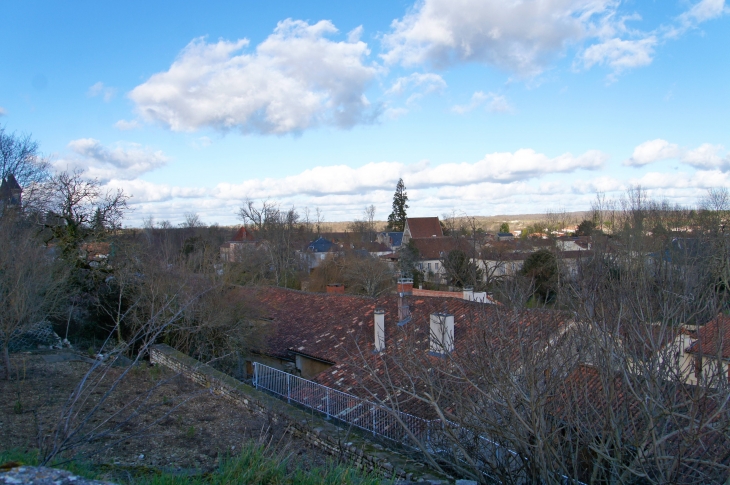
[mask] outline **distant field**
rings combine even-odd
[[[506,222],[510,225],[510,230],[519,230],[536,222],[541,221],[546,219],[546,214],[513,214],[509,215],[479,216],[473,216],[477,223],[477,226],[487,231],[497,231],[501,223]],[[353,221],[334,221],[336,222],[325,221],[321,226],[321,232],[348,232]],[[577,224],[591,215],[585,211],[578,211],[576,212],[565,212],[568,222],[572,224]],[[376,231],[384,231],[387,225],[387,221],[375,221]],[[464,218],[456,217],[457,223],[463,222]],[[241,226],[230,226],[231,229]],[[442,221],[444,216],[438,215]]]
[[[478,226],[488,231],[496,231],[501,223],[506,222],[510,225],[511,230],[521,229],[529,225],[546,218],[546,214],[518,214],[506,215],[484,216],[474,216]],[[328,232],[345,232],[352,223],[349,221],[341,221],[339,222],[324,222]],[[577,224],[586,218],[590,213],[579,210],[578,212],[567,212],[566,214],[570,220]],[[386,225],[386,221],[376,221],[376,227],[378,231],[383,231]],[[457,218],[458,221],[463,218]],[[443,218],[439,215],[442,220]]]

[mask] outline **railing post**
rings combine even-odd
[[[372,430],[374,437],[376,433],[376,420],[375,405],[373,404],[371,405],[372,421]]]
[[[258,377],[258,363],[256,362],[254,362],[254,366],[253,385],[255,389],[257,387]]]
[[[287,401],[290,402],[290,379],[291,375],[287,373]]]
[[[325,388],[326,392],[326,413],[328,420],[330,417],[330,397],[329,388]]]

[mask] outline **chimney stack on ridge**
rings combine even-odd
[[[374,342],[375,352],[380,352],[385,349],[385,334],[384,330],[385,324],[385,311],[382,309],[376,309],[374,312],[374,332],[375,340]]]
[[[430,353],[433,355],[441,356],[454,350],[454,315],[445,313],[435,313],[430,315],[430,337],[429,342]]]

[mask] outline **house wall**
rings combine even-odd
[[[249,356],[246,360],[246,379],[251,377],[252,368],[251,363],[256,362],[280,370],[291,373],[296,373],[297,367],[295,362],[259,354]]]
[[[445,272],[441,261],[437,259],[438,260],[423,260],[419,261],[418,265],[419,269],[424,273],[424,278],[426,281],[440,283],[442,282],[445,276]]]
[[[300,376],[306,379],[311,379],[320,373],[326,370],[333,365],[326,363],[300,355],[295,355],[295,364]]]

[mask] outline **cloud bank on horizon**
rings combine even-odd
[[[680,157],[683,164],[697,170],[671,173],[649,172],[641,176],[622,179],[598,173],[609,159],[608,155],[594,149],[577,156],[567,153],[552,158],[530,149],[522,149],[512,153],[492,153],[473,163],[449,163],[432,166],[428,161],[407,165],[396,162],[376,162],[355,168],[345,165],[314,167],[293,175],[277,178],[251,179],[238,183],[223,182],[209,188],[172,186],[147,182],[137,179],[111,179],[107,185],[135,195],[131,202],[137,209],[139,220],[146,214],[153,214],[159,220],[172,211],[179,213],[198,212],[209,220],[227,224],[235,223],[234,211],[245,199],[277,201],[285,206],[320,208],[338,220],[359,217],[365,205],[376,204],[382,209],[388,207],[398,179],[403,178],[412,200],[418,200],[418,205],[413,204],[413,215],[444,214],[456,207],[471,214],[526,213],[549,209],[566,208],[565,200],[574,200],[587,208],[597,193],[620,193],[633,186],[641,186],[651,194],[676,198],[688,204],[707,189],[730,183],[730,157],[720,158],[721,147],[706,144],[694,150],[685,150],[663,140],[653,140],[637,146],[628,164],[638,159],[647,164]],[[570,183],[562,182],[555,174],[577,174],[578,178]],[[81,146],[96,140],[78,140]],[[385,218],[387,212],[381,210],[380,218]],[[164,159],[163,155],[155,154],[156,159]]]

